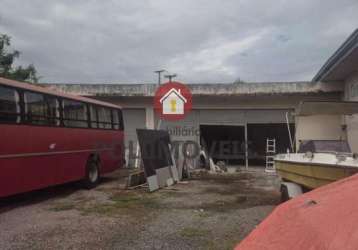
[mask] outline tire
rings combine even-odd
[[[289,200],[290,199],[289,196],[287,187],[285,185],[281,185],[281,202],[285,202]]]
[[[98,185],[100,178],[99,165],[98,161],[96,161],[93,159],[89,159],[86,166],[86,173],[85,178],[83,182],[84,186],[86,189],[90,189],[94,188]]]

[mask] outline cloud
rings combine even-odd
[[[174,69],[179,72],[180,75],[185,75],[185,77],[189,82],[191,77],[195,79],[195,75],[204,75],[203,78],[208,78],[212,77],[216,78],[220,75],[225,78],[235,78],[237,73],[235,64],[226,63],[228,59],[233,56],[244,53],[249,53],[248,51],[255,46],[256,43],[269,32],[265,30],[256,34],[237,40],[229,41],[221,39],[218,41],[211,42],[199,49],[191,52],[185,52],[181,55],[179,55],[169,61],[168,66],[169,68]]]
[[[12,35],[13,47],[23,52],[19,62],[23,64],[34,63],[45,82],[81,82],[85,83],[106,82],[150,82],[157,81],[153,71],[159,68],[165,68],[179,75],[178,79],[187,82],[231,82],[238,78],[248,81],[271,81],[310,80],[326,60],[358,25],[356,14],[358,10],[357,0],[327,1],[323,4],[317,0],[286,1],[234,0],[219,1],[187,0],[176,1],[160,0],[132,1],[119,0],[115,1],[79,0],[46,1],[38,0],[29,1],[11,0],[1,0],[0,19],[0,32]]]

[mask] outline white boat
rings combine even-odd
[[[358,155],[351,152],[347,139],[340,140],[306,140],[301,142],[296,153],[289,153],[276,155],[275,159],[275,168],[282,181],[281,189],[284,200],[294,197],[307,190],[311,190],[335,181],[352,175],[358,172]],[[301,104],[295,116],[311,116],[319,114],[332,115],[349,115],[358,113],[358,103],[354,102],[306,102]],[[327,124],[318,124],[323,128]],[[295,144],[292,141],[291,145]]]
[[[358,158],[350,154],[338,153],[334,152],[330,153],[312,153],[307,153],[281,154],[276,156],[275,161],[275,166],[277,172],[284,182],[292,182],[300,185],[306,189],[313,189],[335,181],[352,175],[358,172]]]

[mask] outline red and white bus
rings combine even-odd
[[[124,142],[122,112],[119,106],[88,98],[64,94],[30,84],[0,78],[0,197],[2,197],[64,183],[82,179],[87,188],[91,188],[97,185],[100,175],[116,170],[124,164]]]

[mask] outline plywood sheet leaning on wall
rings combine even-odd
[[[163,130],[137,129],[137,135],[140,147],[141,154],[145,173],[149,187],[149,191],[154,191],[162,187],[168,186],[172,185],[179,180],[178,177],[178,172],[171,154],[170,146],[171,144],[170,137],[167,131]]]

